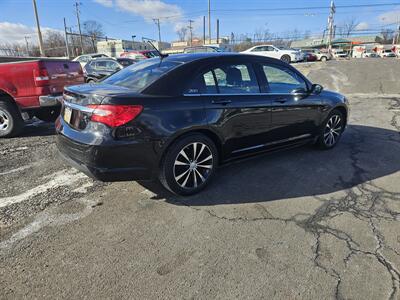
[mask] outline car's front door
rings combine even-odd
[[[211,68],[200,76],[197,81],[199,86],[204,85],[204,88],[196,88],[189,90],[192,93],[199,93],[199,90],[203,90],[200,95],[204,101],[207,121],[213,131],[217,132],[224,140],[224,155],[240,155],[255,150],[263,145],[270,128],[270,110],[271,102],[269,98],[261,93],[256,74],[253,68],[252,64],[234,63],[225,63],[216,65]]]
[[[284,141],[308,138],[315,134],[319,123],[320,113],[322,103],[319,96],[309,92],[307,84],[303,78],[295,71],[290,68],[280,64],[260,64],[266,79],[266,87],[261,86],[269,96],[272,102],[271,111],[271,129],[269,139],[271,141]]]

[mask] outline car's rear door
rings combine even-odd
[[[270,111],[271,101],[265,95],[261,94],[256,73],[251,63],[231,62],[213,65],[208,71],[202,73],[198,81],[205,85],[204,92],[200,95],[203,99],[205,105],[207,120],[213,130],[219,134],[224,140],[224,155],[239,155],[244,154],[249,151],[253,151],[263,146],[267,134],[270,128]],[[199,90],[193,89],[190,91],[195,93]]]
[[[260,63],[261,68],[266,80],[266,86],[260,87],[268,94],[271,101],[271,129],[269,137],[269,142],[286,141],[291,141],[300,139],[309,138],[314,134],[320,122],[320,112],[322,104],[319,96],[312,93],[307,92],[309,88],[305,80],[295,71],[288,67],[281,64],[265,63]]]

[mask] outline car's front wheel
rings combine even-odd
[[[323,149],[330,149],[337,145],[338,141],[339,141],[344,130],[345,123],[345,119],[343,113],[338,110],[333,110],[323,124],[323,130],[322,128],[317,144]]]
[[[218,152],[214,142],[204,135],[200,134],[191,134],[178,140],[171,145],[165,154],[161,164],[159,179],[165,188],[178,195],[191,195],[203,190],[210,181],[213,176],[218,163]]]
[[[323,62],[326,62],[327,61],[327,57],[323,56],[322,56],[320,60]]]

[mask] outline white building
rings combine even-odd
[[[123,53],[129,51],[155,50],[149,43],[136,41],[118,40],[109,40],[107,41],[103,41],[97,42],[97,49],[98,53],[102,53],[112,57],[119,57]],[[158,49],[165,49],[170,47],[170,44],[165,42],[153,42],[154,46]]]

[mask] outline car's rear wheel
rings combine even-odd
[[[178,140],[170,146],[165,155],[161,164],[160,174],[159,178],[164,187],[176,194],[181,195],[191,195],[203,190],[213,177],[218,161],[218,152],[214,143],[207,137],[201,134],[192,134]]]
[[[333,110],[330,114],[324,123],[320,136],[317,143],[321,149],[330,149],[336,146],[339,141],[344,130],[345,120],[343,114],[338,110]]]
[[[24,122],[19,111],[12,103],[6,102],[0,102],[0,137],[10,137],[18,135],[22,131],[24,124]]]
[[[288,55],[284,55],[281,57],[281,61],[288,63],[292,62],[291,61],[291,57]]]

